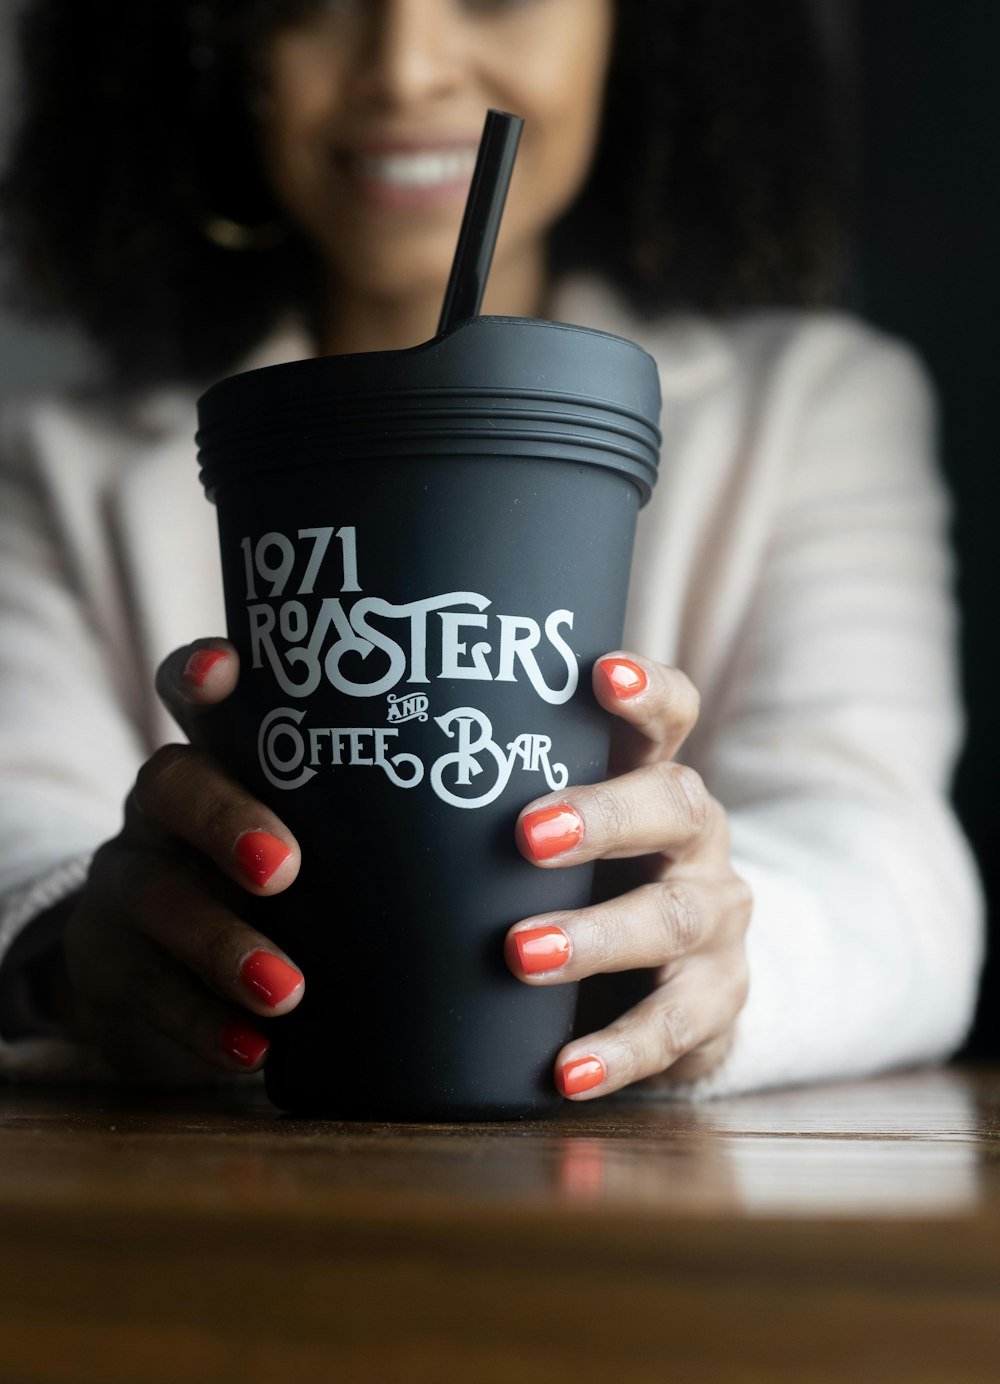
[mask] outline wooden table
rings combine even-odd
[[[254,1090],[205,1097],[143,1097],[105,1089],[0,1088],[0,1381],[4,1384],[211,1384],[316,1381],[429,1382],[702,1381],[706,1384],[898,1380],[913,1384],[995,1384],[1000,1378],[1000,1069],[930,1071],[692,1106],[607,1101],[571,1106],[555,1121],[516,1125],[434,1126],[353,1125],[282,1117]]]

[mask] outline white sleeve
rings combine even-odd
[[[976,867],[947,799],[962,734],[949,504],[935,461],[935,423],[931,390],[910,351],[848,324],[837,329],[841,344],[801,405],[798,443],[760,581],[727,681],[727,692],[697,767],[730,816],[734,867],[751,887],[755,901],[747,940],[751,988],[731,1052],[718,1070],[683,1091],[697,1098],[777,1085],[870,1073],[890,1066],[946,1057],[960,1044],[972,1020],[983,947],[984,909]]]
[[[0,964],[22,930],[38,915],[81,887],[94,849],[121,828],[123,791],[144,757],[141,738],[125,712],[83,571],[62,539],[59,517],[33,453],[28,429],[9,414],[2,419],[0,479]],[[0,1044],[0,1075],[78,1070],[81,1058],[66,1045],[43,1039]]]

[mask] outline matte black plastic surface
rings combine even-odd
[[[641,484],[618,467],[548,457],[462,452],[451,442],[438,455],[369,457],[325,440],[308,465],[299,436],[295,464],[286,471],[280,438],[274,436],[265,486],[255,465],[241,476],[238,446],[228,441],[230,404],[256,458],[252,411],[261,398],[248,376],[219,385],[202,405],[203,461],[218,507],[229,630],[243,665],[234,704],[234,760],[241,779],[279,814],[301,842],[304,866],[294,886],[270,900],[249,900],[248,915],[306,971],[306,994],[293,1014],[269,1024],[268,1090],[282,1108],[369,1119],[500,1118],[537,1114],[555,1105],[552,1060],[572,1031],[576,987],[529,988],[512,978],[502,958],[502,936],[520,918],[588,903],[592,869],[539,870],[519,856],[513,826],[524,803],[573,782],[598,781],[605,773],[611,723],[590,691],[591,662],[620,642]],[[356,356],[254,373],[280,379],[280,392],[300,401],[307,434],[312,391],[326,409],[331,364],[352,369]],[[386,391],[398,382],[400,353],[366,361],[381,371]],[[226,435],[227,455],[217,463],[209,439]]]
[[[615,469],[634,480],[644,504],[655,482],[659,455],[659,382],[654,360],[636,344],[619,337],[566,324],[514,318],[474,318],[412,350],[320,358],[251,371],[217,383],[202,397],[199,408],[202,478],[210,497],[226,477],[272,472],[279,450],[283,469],[340,459],[348,448],[355,460],[407,457],[423,467],[426,457],[501,455],[563,459]]]

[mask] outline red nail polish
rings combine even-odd
[[[291,849],[272,835],[263,831],[245,831],[237,840],[234,849],[235,856],[244,874],[257,886],[264,886],[285,861],[292,855]]]
[[[583,835],[583,821],[576,811],[564,804],[538,810],[528,814],[522,819],[522,827],[530,852],[536,860],[546,860],[563,853],[579,843]]]
[[[570,945],[568,935],[559,928],[550,926],[524,930],[514,934],[515,941],[521,966],[525,973],[531,974],[558,969],[567,963],[570,955]]]
[[[204,649],[194,652],[188,659],[184,667],[182,675],[185,681],[192,685],[199,687],[203,686],[212,668],[222,661],[226,660],[228,656],[226,652],[212,649]]]
[[[589,1056],[565,1064],[559,1069],[558,1078],[564,1096],[571,1096],[590,1089],[602,1083],[606,1077],[606,1071],[602,1062],[597,1057]]]
[[[263,1057],[270,1045],[269,1041],[254,1030],[240,1024],[232,1023],[224,1027],[220,1035],[221,1044],[229,1055],[246,1067],[252,1067]]]
[[[268,1005],[274,1008],[290,995],[303,981],[302,973],[275,955],[262,950],[251,953],[240,966],[240,977],[244,984]]]
[[[630,700],[646,689],[649,681],[644,670],[634,662],[623,658],[609,658],[600,661],[599,666],[605,674],[616,698],[620,700]]]

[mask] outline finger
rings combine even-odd
[[[125,805],[126,833],[138,841],[163,842],[175,836],[211,858],[224,873],[254,895],[274,894],[290,886],[299,871],[300,857],[298,843],[279,818],[232,779],[212,756],[200,748],[175,744],[162,747],[141,767]]]
[[[285,1014],[298,1005],[304,992],[304,976],[288,955],[214,897],[202,878],[192,867],[166,854],[136,850],[121,863],[115,879],[117,911],[131,929],[149,939],[193,973],[221,999],[267,1017]]]
[[[527,984],[544,985],[577,981],[594,974],[667,966],[695,952],[707,942],[724,946],[738,942],[745,933],[749,914],[749,887],[735,875],[725,883],[688,878],[671,878],[644,886],[605,902],[584,909],[539,916],[514,925],[505,938],[505,958],[512,973]]]
[[[170,1043],[211,1067],[229,1071],[258,1070],[262,1065],[270,1042],[255,1025],[210,994],[188,971],[139,934],[121,931],[113,950],[105,949],[90,961],[84,984],[86,1000],[91,1016],[89,1027],[112,1059],[120,1064],[122,1055],[114,1050],[122,1035],[131,1032],[142,1040],[137,1026],[144,1023],[169,1042],[150,1044],[135,1055],[134,1068],[140,1073],[152,1058],[161,1061],[168,1056]]]
[[[732,1046],[735,1029],[731,1028],[722,1034],[681,1057],[670,1069],[661,1075],[649,1078],[646,1084],[653,1088],[677,1086],[700,1079],[714,1071],[728,1054]]]
[[[597,660],[593,666],[592,680],[595,697],[603,708],[626,723],[633,734],[628,757],[632,763],[641,764],[674,758],[698,721],[701,698],[693,683],[681,670],[643,659],[631,653],[615,652]]]
[[[93,1017],[87,1033],[88,1043],[97,1048],[120,1077],[147,1088],[152,1087],[160,1089],[214,1085],[220,1081],[220,1068],[214,1064],[206,1062],[164,1035],[147,1023],[141,1015],[102,1015]]]
[[[158,667],[155,678],[155,688],[162,701],[191,743],[206,746],[211,737],[210,727],[215,708],[235,691],[239,675],[239,657],[234,646],[222,637],[201,639],[175,650]]]
[[[571,1042],[558,1055],[555,1065],[556,1087],[571,1099],[589,1099],[615,1091],[632,1083],[665,1072],[687,1054],[706,1047],[731,1029],[747,995],[746,965],[741,948],[702,959],[693,959],[675,976],[606,1028]]]
[[[723,832],[717,818],[726,816],[708,792],[699,774],[688,766],[665,761],[649,765],[603,783],[577,786],[558,796],[551,794],[528,805],[518,818],[515,834],[518,846],[527,861],[543,867],[562,867],[600,858],[613,859],[663,852],[675,859],[693,851],[703,840],[717,844]]]

